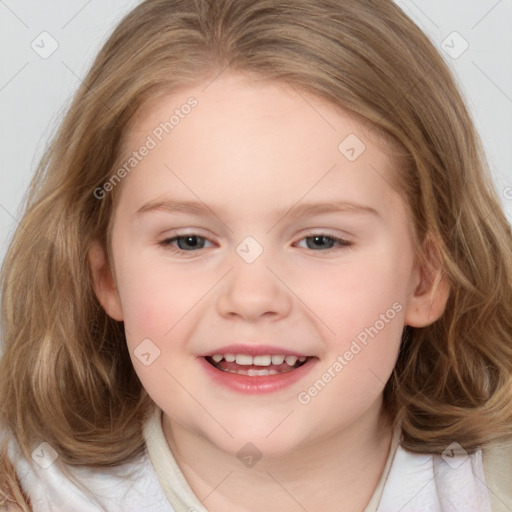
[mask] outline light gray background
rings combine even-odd
[[[140,0],[0,0],[0,161],[0,262],[2,261],[14,228],[18,223],[25,192],[45,145],[62,117],[66,107],[97,52],[115,25]],[[453,68],[482,137],[491,166],[496,187],[508,217],[512,222],[512,0],[395,0],[431,38]],[[49,36],[40,35],[47,31],[59,46],[48,58],[42,58],[30,45],[39,45],[41,53],[52,48]],[[465,45],[469,44],[467,50],[459,56]]]

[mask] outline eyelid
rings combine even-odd
[[[355,236],[345,232],[342,234],[337,234],[330,232],[330,228],[314,228],[307,230],[301,234],[301,238],[313,236],[323,236],[343,240],[349,243]]]

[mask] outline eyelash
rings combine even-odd
[[[300,241],[310,238],[315,238],[322,237],[338,244],[338,247],[335,247],[324,250],[315,251],[311,249],[314,252],[319,252],[323,254],[329,254],[338,250],[348,248],[353,248],[353,243],[341,238],[324,233],[318,232],[320,233],[309,233],[301,238]],[[193,233],[186,234],[177,236],[163,240],[158,245],[177,253],[191,253],[196,252],[202,249],[194,250],[183,250],[171,245],[175,241],[192,237],[207,240],[206,237]]]

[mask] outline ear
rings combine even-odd
[[[440,318],[445,310],[450,291],[450,287],[447,278],[443,274],[442,256],[438,245],[431,236],[427,236],[422,249],[422,256],[417,259],[412,275],[410,292],[406,304],[404,320],[406,325],[413,327],[425,327],[431,324]]]
[[[89,249],[88,257],[94,284],[94,290],[99,301],[108,315],[114,319],[119,321],[123,320],[122,308],[117,286],[113,277],[109,262],[105,250],[98,240],[94,240]]]

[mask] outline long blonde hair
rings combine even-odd
[[[416,25],[390,0],[146,0],[125,17],[102,48],[40,164],[29,190],[25,212],[4,260],[1,277],[3,355],[0,365],[0,423],[9,435],[0,453],[0,495],[15,500],[25,510],[30,509],[7,455],[7,441],[11,435],[29,460],[31,451],[41,440],[50,443],[65,464],[110,466],[130,461],[145,448],[140,427],[152,403],[134,372],[126,346],[123,325],[107,316],[94,294],[87,254],[91,241],[97,238],[109,252],[110,224],[116,191],[98,200],[93,191],[110,179],[119,162],[121,144],[137,113],[158,96],[210,79],[227,69],[293,85],[361,117],[398,148],[403,160],[396,177],[412,216],[419,261],[426,260],[427,240],[434,240],[451,293],[443,316],[427,328],[405,328],[398,363],[385,389],[385,407],[402,427],[405,448],[420,452],[440,452],[455,440],[469,451],[511,434],[512,420],[512,234],[492,185],[479,139],[450,72],[437,51]]]

